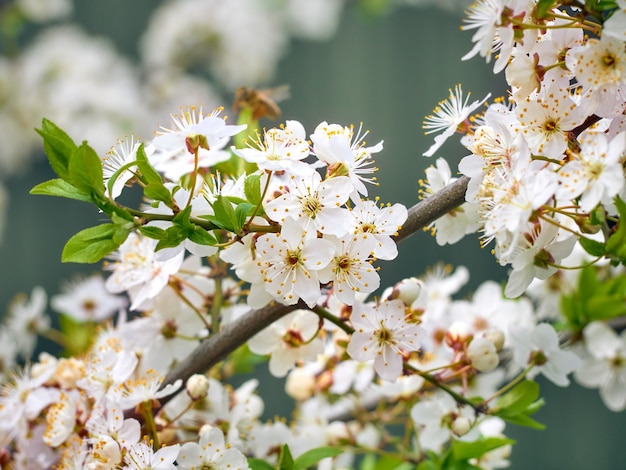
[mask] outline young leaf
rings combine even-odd
[[[82,191],[88,193],[104,194],[104,187],[102,165],[101,160],[93,149],[85,143],[75,150],[70,159],[68,166],[68,181],[77,188]]]
[[[248,458],[248,464],[251,470],[275,470],[274,466],[273,466],[266,461],[258,458]]]
[[[291,453],[289,448],[287,444],[283,444],[278,461],[278,470],[294,470],[294,461]]]
[[[44,118],[42,121],[42,128],[35,130],[40,134],[43,139],[44,150],[48,158],[49,163],[57,175],[62,179],[67,180],[68,174],[68,167],[71,156],[75,151],[77,147],[71,138],[64,131],[51,121]]]
[[[509,416],[524,412],[539,396],[539,386],[536,382],[529,380],[525,380],[516,386],[498,400],[498,415],[503,414]]]
[[[62,197],[87,202],[92,202],[90,195],[78,189],[66,181],[60,178],[56,178],[39,184],[34,187],[30,190],[30,194],[37,195],[46,195]]]
[[[256,206],[261,202],[261,186],[260,182],[261,174],[255,173],[245,177],[244,184],[244,193],[246,198],[248,202]]]
[[[579,242],[582,248],[588,253],[593,256],[603,256],[605,252],[605,248],[604,244],[595,240],[584,237],[580,237]]]
[[[507,445],[511,445],[515,443],[515,441],[511,439],[496,437],[490,437],[488,438],[482,438],[476,441],[470,442],[466,442],[457,440],[453,441],[452,446],[451,445],[453,455],[456,460],[464,460],[481,457],[486,453],[497,448]]]
[[[119,247],[123,242],[131,229],[125,229],[117,224],[107,223],[85,229],[72,236],[65,246],[62,253],[62,262],[91,263],[95,263]],[[125,232],[125,237],[121,235]]]
[[[610,236],[606,242],[605,250],[606,254],[611,256],[612,259],[626,265],[626,204],[621,199],[616,197],[614,200],[619,213],[619,221],[617,230]]]
[[[160,227],[152,226],[140,226],[139,229],[140,233],[147,237],[159,240],[166,237],[166,231]]]
[[[188,238],[193,242],[201,245],[216,246],[218,242],[215,237],[203,228],[197,225],[193,225],[193,231],[189,234]]]
[[[314,465],[325,458],[334,457],[341,454],[343,451],[339,449],[332,447],[319,447],[308,451],[299,456],[294,462],[293,470],[304,470]]]

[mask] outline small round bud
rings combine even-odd
[[[187,380],[186,385],[186,390],[188,394],[192,400],[200,400],[206,397],[208,391],[209,385],[209,381],[207,377],[203,375],[199,374],[194,374]]]
[[[285,389],[287,394],[295,400],[305,400],[309,398],[313,395],[315,384],[315,377],[307,371],[301,368],[294,368],[289,374],[286,380]]]
[[[505,336],[503,331],[499,329],[490,329],[483,334],[484,337],[493,343],[497,351],[499,352],[503,350],[505,340]]]
[[[393,298],[397,298],[401,300],[404,304],[409,306],[412,305],[419,296],[421,292],[423,283],[419,279],[412,277],[403,280],[399,282],[394,286],[392,294]]]
[[[481,372],[489,372],[496,368],[499,362],[499,358],[495,347],[493,343],[484,337],[475,337],[470,344],[467,350],[467,354],[474,368]]]
[[[463,322],[457,321],[452,324],[445,335],[445,341],[448,346],[455,350],[459,350],[463,349],[466,344],[470,341],[473,335],[473,331],[469,324]]]
[[[462,416],[458,416],[453,422],[451,428],[452,432],[457,436],[462,436],[466,434],[471,429],[472,425],[471,421],[469,418]]]

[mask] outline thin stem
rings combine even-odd
[[[327,310],[319,306],[317,306],[312,309],[312,311],[322,318],[328,320],[337,326],[341,329],[348,334],[352,334],[355,330],[350,326]]]

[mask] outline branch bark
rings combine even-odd
[[[225,325],[220,332],[201,342],[195,350],[172,370],[165,378],[163,385],[174,383],[178,379],[185,381],[192,375],[198,373],[204,373],[240,346],[257,333],[285,315],[297,309],[304,309],[308,308],[302,301],[295,305],[287,306],[280,304],[273,304],[258,310],[254,310],[245,314],[235,322]],[[469,178],[462,177],[435,194],[411,207],[408,212],[408,218],[406,222],[398,233],[396,240],[400,241],[420,230],[460,205],[465,201],[465,194]],[[173,395],[161,399],[162,404],[166,403]]]

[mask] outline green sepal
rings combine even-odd
[[[36,130],[43,139],[43,144],[45,153],[52,168],[59,177],[67,181],[68,177],[68,166],[71,158],[77,147],[68,134],[50,120],[44,118],[42,121],[42,128]]]
[[[304,470],[316,464],[320,461],[326,458],[335,457],[344,452],[342,450],[332,447],[318,447],[305,452],[295,459],[293,466],[293,470]]]
[[[93,149],[85,142],[75,150],[70,159],[68,166],[68,172],[67,181],[80,190],[86,193],[104,194],[104,186],[101,160]]]
[[[125,240],[131,230],[122,225],[111,223],[107,223],[85,229],[79,232],[70,238],[64,247],[62,254],[62,262],[89,263],[94,263],[100,260],[105,256],[117,249]]]
[[[459,460],[465,460],[482,457],[485,453],[506,445],[511,445],[516,442],[512,439],[496,437],[488,437],[486,438],[482,438],[472,442],[468,442],[457,440],[453,441],[451,448],[454,459]]]
[[[37,195],[45,195],[61,197],[77,200],[84,202],[92,202],[90,195],[80,190],[66,181],[60,178],[56,178],[39,184],[34,187],[30,190],[30,194]]]

